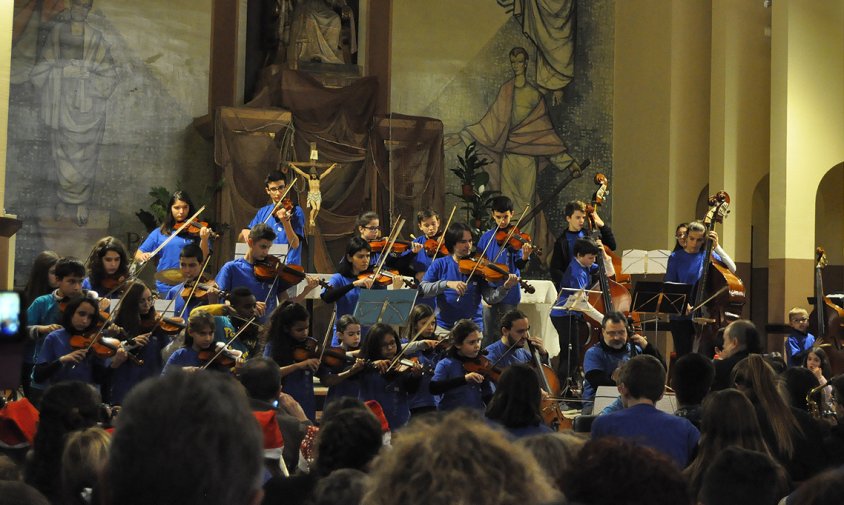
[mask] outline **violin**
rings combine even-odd
[[[225,345],[220,341],[216,345],[209,349],[199,351],[198,356],[204,368],[211,366],[230,369],[235,366],[242,357],[242,352],[230,349],[225,349],[220,353],[220,348]]]
[[[508,228],[504,229],[499,228],[496,232],[494,237],[498,245],[510,247],[512,250],[519,251],[527,244],[533,246],[531,236],[528,234],[523,232],[517,227],[510,233],[514,225],[510,225]],[[541,248],[535,248],[534,251],[537,255],[541,255]]]
[[[290,286],[294,286],[305,280],[307,276],[304,271],[304,268],[298,265],[288,265],[282,262],[276,256],[268,255],[264,260],[256,261],[253,265],[253,272],[257,280],[263,282],[270,282],[277,278],[283,282]],[[330,287],[325,280],[319,279],[319,285],[325,288]]]
[[[464,369],[468,372],[478,373],[482,375],[493,382],[497,382],[502,372],[501,368],[495,365],[488,359],[485,356],[479,355],[476,357],[463,362]]]
[[[295,343],[292,350],[292,355],[295,362],[301,362],[310,359],[315,359],[319,357],[316,351],[319,345],[316,339],[308,336],[304,341]]]
[[[113,291],[121,285],[126,282],[127,278],[125,275],[109,274],[105,275],[99,284],[111,293]]]
[[[289,197],[285,197],[281,199],[281,204],[280,206],[284,208],[287,212],[292,213],[294,209],[294,205],[292,199]]]
[[[384,377],[389,380],[408,377],[412,375],[416,376],[421,375],[424,371],[418,358],[416,357],[412,357],[410,358],[402,358],[393,366],[383,373]]]
[[[346,350],[341,347],[329,347],[323,352],[321,362],[330,368],[335,369],[342,369],[349,365],[353,365],[356,361],[355,357],[348,355]]]
[[[187,327],[184,319],[180,317],[166,317],[159,315],[152,309],[152,315],[141,320],[140,327],[142,331],[153,332],[154,335],[174,335]]]
[[[199,237],[200,231],[203,228],[211,228],[208,222],[193,220],[188,222],[187,225],[181,232],[182,235],[187,235],[193,237]],[[213,240],[219,239],[219,235],[212,230],[209,237]],[[175,228],[178,228],[185,224],[185,221],[175,223]]]
[[[441,243],[439,239],[441,233],[437,233],[433,238],[427,238],[423,245],[423,248],[428,256],[433,258],[438,255],[443,256],[447,256],[449,253],[448,249],[445,247],[444,243]]]
[[[405,252],[412,248],[412,243],[407,241],[403,241],[397,240],[393,245],[390,252],[400,254]],[[369,241],[369,244],[373,253],[382,252],[386,247],[388,243],[387,239],[382,238],[378,240]]]
[[[412,289],[418,289],[419,285],[417,280],[413,278],[406,278],[400,274],[397,270],[382,269],[377,277],[372,284],[385,287],[393,283],[394,279],[398,278],[404,281],[406,285]],[[362,280],[374,278],[374,272],[371,268],[358,274],[358,279]]]
[[[93,351],[94,355],[102,359],[106,359],[115,356],[118,350],[121,346],[121,341],[116,338],[104,336],[104,333],[108,332],[118,335],[125,335],[122,329],[114,328],[102,330],[103,323],[100,323],[88,332],[72,335],[70,339],[71,348],[75,350],[84,349]],[[143,361],[133,354],[127,353],[130,360],[138,365],[142,365]]]
[[[472,275],[472,273],[479,275],[488,282],[502,282],[506,281],[510,273],[507,265],[494,263],[480,256],[469,256],[458,261],[458,267],[461,274],[468,275]],[[520,285],[524,291],[531,294],[535,292],[535,288],[523,280],[519,280]]]
[[[208,295],[215,292],[219,298],[224,298],[227,294],[227,292],[218,290],[216,284],[211,280],[201,282],[191,281],[186,283],[181,293],[181,297],[185,300],[188,300],[192,295],[195,300],[204,301],[208,299]]]

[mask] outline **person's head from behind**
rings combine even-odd
[[[702,505],[775,505],[785,493],[780,482],[780,470],[777,463],[767,454],[738,447],[730,447],[720,452],[711,463],[703,478],[702,486],[698,495],[698,503]]]
[[[791,367],[781,374],[790,405],[804,411],[808,411],[807,396],[812,389],[818,386],[818,381],[814,374],[807,368],[799,367]],[[814,400],[818,400],[817,396]]]
[[[50,501],[34,487],[19,481],[0,481],[0,505],[50,505]]]
[[[496,385],[496,391],[486,410],[486,416],[509,428],[516,428],[528,426],[538,426],[542,421],[540,410],[541,391],[538,377],[535,371],[527,365],[521,364],[515,364],[505,369]]]
[[[62,296],[73,296],[82,292],[82,283],[86,274],[85,266],[82,262],[75,258],[71,257],[63,257],[56,262],[55,271],[55,276],[57,280],[59,293]]]
[[[343,468],[335,471],[320,480],[317,484],[310,503],[313,505],[336,505],[341,503],[348,505],[356,505],[360,503],[365,491],[369,478],[367,474],[359,470],[348,468]]]
[[[90,493],[97,487],[99,477],[107,462],[111,437],[106,431],[98,427],[93,427],[70,433],[65,443],[62,459],[61,480],[65,504],[89,505]]]
[[[681,505],[690,503],[686,483],[675,463],[666,456],[651,448],[634,444],[628,441],[611,437],[603,437],[586,443],[563,479],[563,488],[567,499],[575,503],[594,504],[658,505]]]
[[[513,202],[509,197],[502,195],[492,198],[490,204],[491,212],[491,216],[499,229],[508,229],[514,214],[514,206]]]
[[[788,314],[788,319],[789,325],[795,330],[802,334],[806,334],[808,332],[809,322],[809,314],[807,310],[801,307],[793,307]]]
[[[796,490],[788,501],[789,505],[838,505],[844,502],[844,467],[832,470],[828,470],[816,476],[805,482]]]
[[[574,257],[581,266],[588,268],[592,266],[601,252],[600,248],[594,240],[582,238],[575,241],[573,248]]]
[[[619,389],[623,403],[627,406],[634,402],[640,402],[644,401],[654,404],[664,395],[666,372],[659,360],[652,356],[646,355],[637,355],[622,365],[619,374]]]
[[[725,447],[736,446],[760,452],[768,452],[754,408],[749,399],[741,392],[735,389],[727,389],[711,393],[703,402],[703,414],[701,423],[702,435],[700,444],[701,450],[712,451],[706,455],[712,457]]]
[[[749,353],[761,353],[763,350],[760,336],[755,324],[748,320],[737,320],[730,323],[726,328],[724,334],[724,349],[730,348],[736,351],[746,351]]]
[[[835,411],[840,423],[844,418],[844,374],[842,374],[834,377],[829,380],[833,393],[832,398]]]
[[[278,397],[281,389],[281,375],[278,365],[271,359],[264,357],[256,357],[247,361],[243,366],[240,372],[240,381],[250,398],[262,401],[269,402],[275,401]]]
[[[325,476],[336,470],[343,468],[349,468],[362,471],[367,471],[369,465],[381,449],[382,445],[382,433],[381,424],[373,413],[365,408],[354,407],[339,410],[322,423],[316,442],[316,468],[319,475]]]
[[[402,430],[393,442],[392,449],[381,453],[373,465],[372,479],[363,503],[370,505],[384,505],[398,503],[405,505],[425,505],[433,503],[467,503],[509,505],[522,505],[547,502],[555,498],[557,494],[547,476],[543,473],[535,459],[523,448],[512,444],[502,432],[488,425],[474,415],[464,411],[456,411],[439,418],[432,417],[416,420]]]
[[[671,386],[675,392],[678,404],[682,406],[691,406],[700,404],[709,391],[714,380],[715,368],[711,361],[699,353],[690,353],[680,357],[671,368]]]
[[[543,470],[548,474],[558,491],[564,491],[563,487],[564,475],[572,466],[578,454],[589,439],[580,433],[566,432],[546,433],[517,439],[516,444],[526,448],[535,458]]]
[[[261,498],[261,480],[263,464],[263,441],[260,429],[240,388],[234,380],[226,375],[208,372],[176,372],[141,383],[128,395],[118,420],[103,481],[104,504],[129,505],[155,503],[161,505],[233,505],[258,503]]]

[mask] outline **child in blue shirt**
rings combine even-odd
[[[418,389],[422,370],[418,362],[402,370],[404,360],[390,367],[394,360],[401,352],[401,344],[398,334],[391,326],[381,323],[377,323],[371,327],[361,348],[361,357],[373,364],[361,373],[359,397],[362,401],[376,400],[381,406],[391,431],[395,432],[409,421],[410,416],[409,401],[410,395]]]
[[[294,204],[293,210],[289,211],[282,205],[276,206],[285,190],[287,185],[283,174],[277,170],[269,172],[265,179],[265,190],[271,199],[271,203],[259,209],[255,216],[246,228],[241,231],[241,236],[244,242],[248,242],[250,231],[258,224],[268,224],[275,234],[273,244],[287,244],[289,248],[285,263],[291,265],[301,265],[302,242],[304,241],[304,213],[301,207]]]
[[[203,364],[199,357],[199,352],[214,349],[214,341],[215,323],[213,315],[204,312],[199,312],[191,315],[188,321],[185,337],[184,346],[174,352],[169,358],[161,374],[166,374],[174,368],[181,368],[185,371],[194,372],[202,368]]]
[[[587,215],[588,207],[584,201],[575,200],[567,203],[564,208],[564,215],[567,225],[566,229],[556,241],[554,245],[549,267],[551,277],[555,284],[559,286],[564,273],[574,256],[574,244],[578,239],[589,238],[588,231],[585,227],[586,220],[591,219],[594,223],[600,236],[602,244],[606,245],[610,250],[615,251],[617,246],[612,229],[598,216],[597,209],[593,209],[591,215]]]
[[[86,264],[88,275],[82,283],[82,288],[96,292],[100,297],[119,298],[120,290],[116,289],[129,277],[128,258],[125,246],[122,242],[114,237],[108,236],[99,240],[92,249]]]
[[[435,334],[436,322],[433,309],[427,305],[421,304],[414,307],[409,317],[407,331],[402,341],[402,345],[406,347],[405,355],[410,358],[417,358],[422,368],[422,374],[418,390],[410,396],[409,405],[411,417],[417,416],[430,412],[436,411],[439,400],[438,396],[431,394],[429,386],[435,368],[444,353],[438,349],[446,347],[440,344]],[[416,334],[420,334],[413,343],[408,343]]]
[[[250,230],[247,242],[249,248],[243,258],[236,259],[225,263],[218,273],[216,279],[216,284],[220,290],[229,292],[238,287],[247,287],[256,298],[257,302],[256,308],[260,323],[265,322],[277,305],[278,293],[290,287],[277,278],[273,280],[259,281],[256,277],[254,271],[254,264],[266,259],[269,254],[269,250],[276,236],[275,232],[267,224],[258,224]]]
[[[418,243],[412,243],[411,248],[400,253],[394,252],[390,252],[384,263],[384,267],[398,270],[404,275],[414,275],[412,263],[416,256],[422,249],[422,245]],[[382,238],[380,219],[377,213],[373,211],[368,211],[359,216],[357,222],[357,230],[360,237],[368,242],[372,242],[377,241]],[[369,267],[374,267],[381,259],[382,252],[376,252],[371,255]]]
[[[480,327],[473,321],[466,318],[457,322],[451,332],[452,348],[442,360],[437,363],[434,374],[429,385],[430,392],[435,395],[442,395],[438,407],[441,412],[461,408],[484,410],[493,393],[493,387],[490,381],[479,373],[466,371],[463,364],[479,355],[481,347],[481,340]]]
[[[200,305],[217,303],[218,291],[213,279],[200,282],[208,292],[206,296],[201,298],[194,293],[189,302],[183,295],[186,285],[189,293],[195,283],[202,269],[204,258],[201,248],[195,244],[188,244],[182,249],[179,259],[179,270],[185,280],[170,289],[166,295],[166,300],[173,300],[173,316],[187,319],[193,309]]]
[[[94,385],[104,385],[106,377],[106,361],[95,356],[93,351],[87,348],[75,349],[71,346],[71,337],[75,335],[93,335],[97,333],[97,327],[101,320],[97,301],[93,298],[77,295],[68,302],[62,317],[62,328],[51,332],[46,338],[33,371],[34,379],[39,384],[54,384],[61,381],[78,380]]]
[[[301,406],[307,416],[312,422],[316,422],[316,404],[314,389],[313,377],[320,365],[319,359],[311,358],[296,362],[293,356],[294,348],[302,348],[309,340],[309,326],[310,314],[304,307],[298,304],[286,301],[277,307],[273,312],[264,330],[264,339],[267,343],[264,352],[264,356],[270,357],[279,365],[282,378],[282,386],[284,391],[295,399]]]
[[[491,214],[496,226],[482,234],[477,245],[478,250],[485,251],[485,257],[493,262],[506,265],[510,273],[520,276],[522,270],[527,264],[531,253],[533,249],[531,243],[524,243],[520,251],[513,249],[506,244],[500,246],[494,237],[500,231],[509,233],[514,212],[514,204],[510,198],[502,195],[491,199]],[[483,318],[485,331],[482,345],[485,347],[494,342],[497,336],[493,329],[504,314],[509,311],[517,308],[521,300],[521,290],[518,285],[511,288],[500,302],[483,307]]]
[[[807,310],[799,307],[794,307],[789,312],[789,325],[794,331],[787,337],[786,342],[787,363],[789,367],[800,366],[803,362],[806,355],[812,348],[815,342],[815,336],[808,332],[809,326],[809,314]]]
[[[325,401],[326,405],[339,398],[348,397],[357,398],[359,394],[359,372],[365,367],[365,360],[359,358],[361,339],[361,324],[352,314],[346,314],[339,318],[336,324],[337,332],[335,339],[339,340],[339,346],[334,346],[342,350],[350,361],[338,368],[333,368],[323,365],[319,371],[320,382],[329,387]]]
[[[434,209],[426,209],[418,212],[416,216],[417,220],[417,226],[423,234],[412,241],[424,247],[414,255],[412,267],[415,273],[415,277],[417,281],[421,281],[434,259],[441,257],[445,255],[436,250],[433,254],[424,249],[425,242],[429,240],[439,241],[442,234],[440,228],[441,223],[439,214]],[[428,298],[418,298],[415,303],[428,305],[434,309],[436,306],[436,300],[433,296]]]
[[[179,256],[182,249],[190,243],[198,243],[206,257],[211,249],[209,240],[212,230],[206,227],[202,227],[197,235],[181,234],[168,241],[172,232],[195,213],[196,209],[187,193],[183,191],[176,191],[169,200],[167,216],[161,226],[153,231],[144,241],[136,252],[135,259],[140,262],[144,262],[154,259],[151,253],[166,242],[165,246],[155,255],[158,259],[157,272],[179,268]],[[160,281],[156,281],[156,289],[160,295],[166,294],[172,286]]]

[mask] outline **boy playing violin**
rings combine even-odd
[[[254,263],[264,261],[269,254],[269,250],[276,237],[275,233],[267,224],[259,223],[250,230],[247,242],[249,248],[243,258],[239,258],[225,263],[217,275],[216,280],[219,289],[229,292],[237,287],[247,287],[257,300],[256,311],[262,324],[265,320],[267,314],[271,313],[277,304],[277,298],[281,281],[277,278],[271,281],[259,281],[256,277],[254,271]],[[289,286],[281,286],[285,289]]]
[[[510,273],[520,276],[520,272],[526,265],[533,249],[530,243],[524,243],[520,251],[511,248],[505,243],[499,243],[495,235],[500,232],[509,233],[511,229],[511,223],[514,213],[514,206],[512,200],[506,196],[496,196],[491,203],[491,215],[496,224],[493,228],[485,232],[478,241],[478,250],[485,251],[485,257],[493,262],[506,265]],[[521,297],[521,288],[517,285],[509,290],[503,300],[483,308],[483,319],[484,327],[488,329],[484,334],[483,346],[485,347],[495,342],[496,335],[493,330],[497,323],[506,312],[516,309],[520,303]]]
[[[185,339],[183,347],[175,351],[169,358],[162,371],[162,375],[169,373],[173,368],[181,368],[185,371],[193,372],[197,371],[204,365],[200,357],[200,352],[213,350],[215,347],[214,343],[215,323],[213,315],[203,312],[198,312],[189,318]]]
[[[374,267],[381,259],[382,252],[373,244],[382,239],[380,219],[377,213],[373,211],[369,211],[359,215],[357,223],[357,230],[360,237],[370,243],[374,250],[370,260],[370,267]],[[410,248],[401,252],[391,251],[385,261],[384,266],[393,269],[397,269],[404,275],[409,274],[414,276],[415,273],[412,268],[412,262],[417,254],[422,250],[422,245],[418,243],[414,242],[410,244]]]
[[[416,216],[417,222],[417,227],[423,233],[412,242],[420,244],[422,249],[414,255],[413,268],[417,281],[421,281],[425,273],[435,258],[440,256],[437,251],[433,251],[433,254],[424,248],[424,244],[429,240],[439,241],[441,234],[440,225],[441,225],[439,213],[431,209],[426,209],[418,212]],[[433,297],[417,299],[416,303],[427,305],[433,308],[436,308],[436,299]]]
[[[457,222],[452,224],[446,232],[444,243],[451,255],[434,260],[424,276],[419,288],[423,297],[436,296],[438,309],[436,335],[446,335],[459,319],[470,319],[479,325],[483,325],[481,305],[481,298],[491,304],[502,301],[510,289],[518,284],[520,278],[510,273],[503,285],[496,287],[492,286],[484,280],[478,268],[467,283],[468,275],[460,271],[460,261],[470,257],[473,239],[470,227],[463,223]]]
[[[230,344],[231,348],[241,352],[244,359],[250,359],[258,355],[260,343],[259,335],[261,327],[257,322],[249,322],[256,315],[257,300],[248,288],[241,286],[233,289],[228,296],[226,304],[215,304],[201,305],[192,311],[191,315],[201,312],[206,312],[212,314],[215,320],[215,342],[227,343],[245,326],[249,326]]]
[[[203,287],[202,292],[208,291],[204,297],[197,296],[200,288],[192,289],[194,285],[198,284],[202,280],[197,280],[201,272],[204,259],[201,248],[195,244],[188,244],[181,250],[179,261],[179,269],[185,281],[171,288],[166,295],[166,300],[173,300],[173,316],[184,318],[189,315],[194,308],[200,305],[217,303],[218,293],[214,280],[210,279],[202,283]],[[194,293],[186,307],[187,295]]]
[[[304,213],[300,206],[291,203],[287,206],[283,203],[279,203],[287,185],[283,174],[276,170],[269,173],[265,179],[265,190],[271,199],[271,203],[259,209],[250,224],[241,231],[241,238],[248,243],[250,232],[256,225],[266,223],[275,233],[272,243],[277,244],[287,244],[289,248],[286,263],[292,265],[301,265],[301,245],[304,240]]]

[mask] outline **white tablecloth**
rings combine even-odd
[[[560,350],[558,336],[550,318],[551,309],[557,297],[557,291],[552,281],[545,280],[529,280],[528,283],[535,288],[535,294],[529,294],[522,290],[521,294],[522,298],[519,307],[528,317],[531,327],[531,333],[542,338],[545,347],[549,354],[549,358],[558,355]]]

